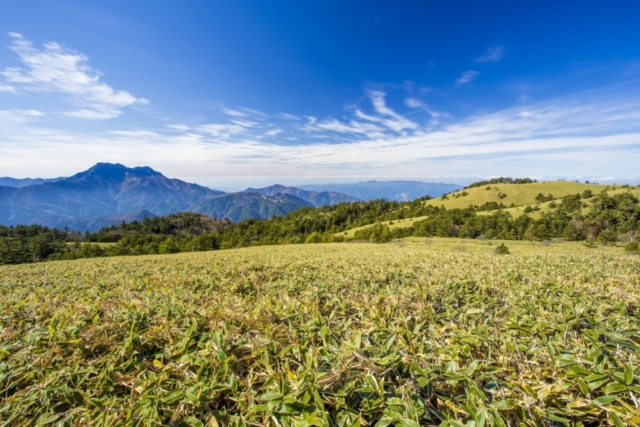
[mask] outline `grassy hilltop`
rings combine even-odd
[[[607,248],[588,249],[575,241],[549,247],[525,242],[508,242],[512,255],[496,255],[491,241],[422,238],[389,245],[349,244],[275,246],[171,255],[106,258],[0,267],[0,424],[15,426],[46,425],[145,426],[395,426],[638,425],[637,399],[640,389],[640,258]]]
[[[563,181],[549,181],[518,184],[494,183],[464,189],[436,198],[425,201],[423,205],[435,207],[443,207],[448,210],[455,209],[463,209],[486,206],[491,203],[503,206],[478,211],[477,215],[488,216],[500,212],[509,213],[514,219],[525,214],[534,219],[540,219],[543,214],[552,212],[565,196],[581,194],[588,190],[594,195],[604,192],[612,196],[623,193],[629,193],[636,197],[640,197],[640,188],[627,185],[611,185],[591,184]],[[429,216],[407,217],[400,219],[382,221],[379,223],[393,229],[413,227],[416,222],[424,220]],[[359,231],[373,226],[365,225],[338,234],[350,239]],[[586,213],[590,211],[589,200],[585,199],[579,212]]]
[[[554,199],[559,199],[563,196],[582,193],[586,190],[591,190],[594,194],[606,189],[612,190],[621,188],[621,186],[590,184],[562,181],[550,181],[548,182],[538,182],[523,184],[489,184],[485,186],[463,189],[447,195],[446,199],[440,198],[431,199],[425,203],[435,206],[443,205],[448,209],[462,209],[472,205],[481,205],[488,202],[498,202],[508,206],[525,206],[538,204],[535,197],[539,194],[547,195],[551,194]]]

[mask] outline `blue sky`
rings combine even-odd
[[[396,179],[455,182],[500,175],[638,182],[640,158],[640,6],[637,1],[592,2],[358,1],[349,2],[251,1],[217,2],[63,1],[0,1],[0,175],[19,177],[48,177],[70,175],[103,160],[133,166],[148,165],[169,175],[228,190],[269,184]]]

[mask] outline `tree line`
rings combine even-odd
[[[187,212],[106,227],[95,233],[81,233],[38,226],[0,227],[0,264],[13,264],[48,260],[127,255],[161,254],[266,245],[359,241],[386,242],[393,239],[411,236],[426,237],[445,237],[540,241],[558,238],[575,241],[585,241],[589,244],[611,244],[622,240],[630,250],[637,250],[640,238],[640,202],[631,192],[610,194],[606,190],[596,194],[587,191],[581,194],[569,195],[553,201],[549,210],[536,219],[526,214],[514,217],[504,210],[497,210],[490,214],[480,214],[484,211],[505,208],[501,203],[492,202],[462,209],[448,209],[424,204],[426,197],[407,202],[376,200],[300,209],[284,216],[263,220],[252,219],[236,223],[210,218],[202,214]],[[423,216],[427,218],[402,228],[389,227],[391,222]],[[364,227],[349,235],[345,231],[359,227]]]

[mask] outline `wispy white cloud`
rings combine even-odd
[[[128,92],[115,90],[100,80],[102,74],[88,65],[88,58],[81,53],[53,42],[48,42],[44,44],[42,49],[38,49],[21,35],[17,33],[8,33],[12,40],[10,47],[18,56],[23,67],[8,67],[2,73],[11,87],[33,91],[60,93],[71,97],[74,103],[81,108],[77,110],[63,113],[67,116],[90,119],[106,119],[116,117],[122,113],[122,109],[137,104],[145,104],[149,102],[145,99],[135,97]]]
[[[17,93],[16,89],[12,86],[0,84],[0,93]]]
[[[286,113],[280,113],[276,116],[279,118],[287,120],[293,120],[297,121],[303,119],[299,116]]]
[[[189,126],[184,124],[170,124],[165,126],[170,129],[172,129],[178,131],[187,131],[189,130]]]
[[[246,108],[242,108],[242,110],[253,115],[263,117],[268,117],[266,116],[268,115],[263,112],[258,110]]]
[[[80,109],[82,110],[60,112],[63,115],[69,117],[94,120],[102,120],[111,119],[119,116],[122,113],[116,109]]]
[[[227,138],[240,134],[244,133],[246,131],[246,127],[236,124],[208,124],[200,126],[195,130],[208,134],[214,137]]]
[[[493,62],[497,62],[501,60],[504,55],[504,49],[502,46],[499,46],[488,49],[486,54],[475,59],[475,62],[482,64],[483,63]]]
[[[319,120],[314,117],[307,117],[308,122],[299,128],[301,130],[310,133],[310,136],[316,138],[327,138],[321,133],[326,131],[333,132],[360,139],[365,138],[378,138],[383,136],[388,133],[393,134],[399,134],[419,128],[418,124],[406,118],[387,106],[385,98],[386,94],[380,91],[366,91],[373,108],[373,114],[364,113],[359,107],[347,107],[347,114],[352,116],[341,121],[335,118],[328,118],[323,120]]]
[[[235,119],[237,120],[231,120],[231,123],[235,124],[244,128],[249,128],[258,126],[258,123],[252,121],[246,120],[239,120]]]
[[[264,133],[265,136],[274,137],[285,132],[284,130],[280,129],[273,129],[265,132]]]
[[[369,91],[368,94],[376,112],[381,115],[392,118],[387,120],[379,118],[372,119],[370,116],[365,117],[367,120],[376,121],[395,131],[400,131],[404,129],[415,129],[419,126],[417,124],[407,119],[387,106],[385,98],[386,94],[380,91]],[[365,118],[363,115],[361,118]]]
[[[413,98],[406,98],[404,102],[407,107],[414,108],[420,108],[424,105],[423,104],[420,100]]]
[[[246,117],[247,115],[246,113],[236,110],[224,108],[222,108],[223,113],[228,114],[226,115],[241,117]]]
[[[24,123],[30,119],[34,119],[46,115],[42,111],[30,109],[28,110],[14,109],[12,110],[0,110],[0,124],[5,123],[9,125],[12,123]]]
[[[434,110],[426,103],[414,98],[408,98],[404,100],[405,105],[410,108],[418,108],[423,110],[430,114],[433,119],[437,119],[441,117],[450,117],[450,115],[446,113],[441,112]],[[436,120],[431,122],[431,124],[435,124],[440,123]]]
[[[186,129],[113,132],[103,135],[74,133],[39,127],[18,120],[16,114],[0,112],[0,157],[13,159],[3,173],[11,174],[27,167],[50,171],[49,176],[71,173],[59,165],[88,165],[97,161],[125,161],[134,164],[148,164],[172,176],[281,175],[283,171],[292,175],[351,173],[406,174],[452,174],[489,175],[493,174],[542,175],[637,175],[637,159],[640,154],[640,116],[639,91],[613,91],[602,90],[474,116],[433,129],[423,126],[396,132],[379,122],[360,118],[354,113],[354,119],[340,120],[336,119],[310,120],[305,124],[289,124],[309,127],[303,131],[271,124],[271,129],[247,127],[231,123],[190,126]],[[280,143],[261,141],[261,135],[278,138]],[[387,118],[392,116],[362,113],[372,117]],[[41,154],[34,160],[33,151]],[[297,142],[284,144],[284,140]]]
[[[461,74],[459,78],[455,80],[455,84],[458,86],[462,85],[467,84],[475,80],[480,73],[478,71],[470,70]]]

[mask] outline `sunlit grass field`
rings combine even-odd
[[[471,426],[640,425],[638,398],[640,391],[640,257],[625,254],[619,246],[588,248],[578,243],[505,242],[512,254],[495,255],[496,241],[412,238],[388,244],[335,244],[272,246],[177,255],[90,259],[0,267],[0,425],[299,426],[416,426],[430,425]]]

